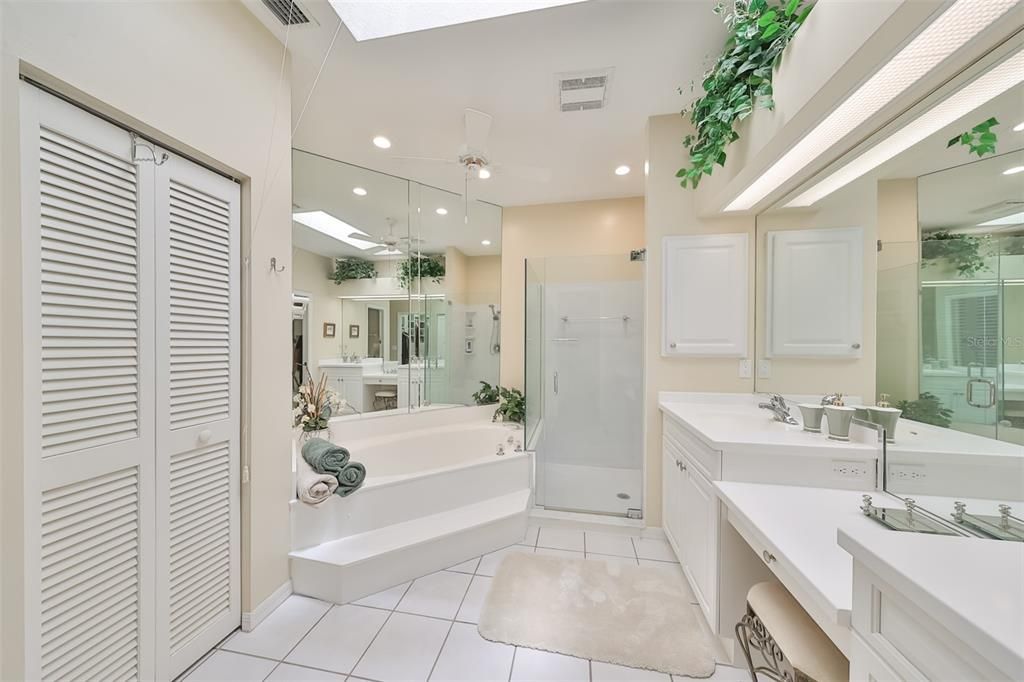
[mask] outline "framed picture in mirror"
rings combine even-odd
[[[360,326],[356,324],[350,324],[349,327],[349,338],[359,338],[360,334]]]
[[[323,338],[334,338],[336,335],[336,324],[334,323],[325,322],[323,325]]]

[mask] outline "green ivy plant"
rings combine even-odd
[[[401,287],[408,289],[413,279],[425,277],[430,279],[435,283],[439,283],[445,275],[445,263],[442,256],[423,256],[411,255],[406,259],[402,260],[398,267],[398,280]]]
[[[944,407],[939,399],[934,395],[928,392],[919,393],[919,398],[913,401],[903,400],[897,402],[895,406],[902,411],[901,416],[906,419],[942,427],[949,427],[952,422],[952,411]]]
[[[991,117],[981,123],[949,140],[947,144],[947,149],[957,144],[968,147],[968,153],[982,157],[986,154],[995,154],[998,140],[998,135],[991,130],[1000,123],[995,117]]]
[[[500,387],[491,385],[487,382],[480,380],[481,388],[472,395],[476,405],[488,405],[498,403],[500,395]]]
[[[525,396],[520,390],[513,388],[506,388],[502,387],[498,389],[501,401],[493,416],[493,421],[498,421],[499,419],[503,422],[523,423],[525,419]]]
[[[961,277],[970,277],[989,268],[982,252],[989,239],[986,235],[980,237],[962,234],[955,234],[944,230],[927,234],[921,241],[921,252],[922,264],[926,266],[937,265],[939,261],[945,261],[954,266]]]
[[[335,268],[333,273],[330,278],[338,284],[348,280],[367,279],[374,279],[377,275],[377,271],[374,263],[365,259],[355,258],[335,259]]]
[[[734,125],[751,114],[756,107],[774,109],[772,82],[774,71],[785,49],[814,6],[802,0],[788,0],[783,4],[772,3],[767,0],[735,0],[731,12],[722,4],[715,6],[715,13],[723,15],[729,34],[722,53],[702,80],[703,95],[681,113],[693,123],[697,133],[685,136],[683,143],[689,153],[689,165],[676,173],[682,187],[697,187],[703,176],[712,174],[715,165],[724,166],[727,158],[725,148],[739,137]]]

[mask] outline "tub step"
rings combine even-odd
[[[337,603],[346,603],[520,541],[525,534],[529,509],[530,489],[525,489],[422,518],[395,524],[289,553],[293,592]]]

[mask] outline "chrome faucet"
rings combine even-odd
[[[788,405],[783,397],[778,394],[770,394],[768,402],[759,403],[758,407],[762,409],[766,409],[773,412],[775,420],[784,423],[794,425],[798,424],[797,420],[790,414]]]

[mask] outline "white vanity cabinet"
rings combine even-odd
[[[679,559],[685,574],[709,622],[717,622],[717,610],[719,505],[711,482],[720,472],[720,453],[710,449],[695,440],[676,424],[666,419],[663,431],[663,530]]]
[[[363,368],[360,364],[356,366],[321,366],[323,372],[328,378],[328,385],[343,399],[356,410],[360,412],[364,412]]]

